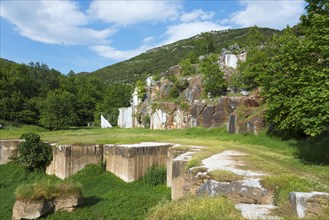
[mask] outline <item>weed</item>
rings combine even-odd
[[[147,184],[151,186],[154,186],[164,184],[166,183],[166,167],[162,166],[152,166],[152,167],[148,169],[143,178],[143,181]]]

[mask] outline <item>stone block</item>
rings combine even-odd
[[[48,201],[43,199],[39,200],[31,200],[33,201],[18,200],[14,203],[12,220],[29,219],[35,219],[40,217],[44,215],[53,210],[54,210],[54,205],[52,201]]]
[[[329,202],[329,193],[319,192],[311,192],[307,193],[303,192],[293,192],[289,193],[289,199],[296,214],[299,219],[308,218],[313,219],[311,218],[316,218],[320,213],[324,212],[328,208]]]
[[[0,140],[0,165],[8,163],[10,160],[10,158],[17,158],[18,154],[18,145],[23,141],[21,140]]]
[[[161,165],[166,166],[167,162],[168,153],[168,149],[174,145],[166,143],[159,143],[145,142],[137,144],[117,145],[104,145],[104,160],[106,164],[106,170],[111,172],[126,182],[131,182],[137,180],[142,177],[148,169],[154,165]]]

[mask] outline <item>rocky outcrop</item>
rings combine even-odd
[[[66,211],[71,212],[81,205],[83,201],[81,195],[72,195],[68,197],[61,197],[50,200],[43,199],[37,200],[16,200],[13,209],[13,213],[12,220],[31,219],[35,219],[55,211]]]
[[[303,193],[305,192],[292,192],[289,194],[289,198],[293,208],[299,219],[308,218],[306,219],[311,219],[316,218],[319,214],[320,213],[324,213],[329,206],[329,193],[317,192]]]

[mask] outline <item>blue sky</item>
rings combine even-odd
[[[134,1],[107,0],[97,1],[80,1],[30,0],[1,0],[1,40],[0,44],[1,58],[12,60],[19,63],[44,62],[51,68],[57,69],[65,75],[71,70],[78,72],[86,71],[90,72],[98,69],[135,56],[149,49],[191,37],[202,32],[254,26],[282,29],[288,25],[292,26],[298,23],[300,15],[304,14],[304,8],[307,4],[302,0],[213,0],[203,1],[197,0],[187,1]]]

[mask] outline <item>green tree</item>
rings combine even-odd
[[[210,53],[214,51],[215,49],[214,41],[214,37],[212,33],[210,32],[205,32],[201,33],[201,34],[199,38],[199,44],[203,50],[204,51],[207,53]]]
[[[181,75],[184,76],[191,75],[195,74],[196,70],[191,63],[189,59],[184,59],[180,61],[179,64],[181,67]]]
[[[113,84],[108,87],[104,97],[103,101],[97,105],[96,110],[95,116],[98,120],[101,114],[108,119],[111,124],[115,126],[117,125],[118,116],[119,112],[118,108],[124,107],[128,107],[130,106],[132,91],[133,91],[131,85],[125,84]]]
[[[283,134],[287,136],[299,136],[305,134],[311,136],[316,136],[328,130],[329,120],[329,61],[328,57],[329,15],[313,14],[309,21],[307,28],[305,37],[296,37],[290,28],[286,29],[284,35],[277,39],[277,51],[275,56],[271,59],[269,71],[267,73],[264,82],[264,93],[267,98],[267,104],[268,108],[267,115],[269,122],[275,125],[276,129]]]
[[[20,138],[25,140],[23,142],[19,144],[18,149],[19,156],[17,157],[18,162],[30,170],[39,169],[45,169],[47,165],[51,162],[52,158],[52,149],[50,145],[42,142],[39,135],[32,133],[24,133]]]
[[[43,126],[47,128],[56,130],[77,124],[78,118],[75,109],[76,101],[76,97],[72,94],[66,91],[58,89],[59,90],[53,90],[48,93],[46,98],[40,105],[40,109],[41,115],[40,122]]]
[[[227,85],[224,77],[224,73],[220,70],[218,65],[216,61],[217,61],[217,59],[216,55],[211,55],[201,62],[199,71],[203,74],[203,83],[205,90],[206,93],[211,93],[211,95],[216,96],[222,95],[226,93],[227,89]]]

